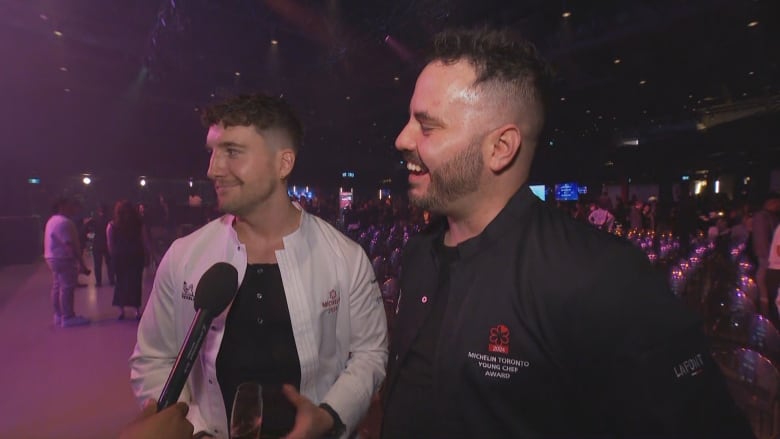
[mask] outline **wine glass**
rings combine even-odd
[[[251,382],[244,382],[239,385],[235,393],[231,416],[230,431],[230,439],[259,439],[262,421],[263,408],[262,393],[262,387],[259,383]]]

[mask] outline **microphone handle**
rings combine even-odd
[[[157,404],[157,410],[158,412],[171,405],[176,403],[180,395],[204,341],[213,318],[207,310],[201,309],[196,312],[195,317],[188,331],[187,335],[164,387]]]

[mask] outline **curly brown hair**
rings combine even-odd
[[[534,45],[521,37],[514,31],[506,28],[496,29],[482,27],[474,29],[458,29],[442,31],[434,36],[427,60],[429,62],[440,62],[450,65],[462,60],[468,61],[475,70],[477,78],[474,85],[488,84],[498,88],[500,92],[511,99],[517,99],[539,106],[543,115],[549,105],[553,73],[551,66],[542,58]]]
[[[297,153],[303,142],[303,125],[293,109],[285,100],[259,93],[236,96],[225,101],[206,108],[202,115],[202,122],[207,127],[222,123],[225,127],[238,126],[253,126],[259,131],[277,129],[286,133],[289,137],[293,150]]]

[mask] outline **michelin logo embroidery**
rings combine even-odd
[[[473,352],[468,352],[467,355],[479,369],[483,369],[485,378],[486,377],[508,380],[522,369],[530,367],[530,362],[513,358],[508,356],[510,352],[510,330],[505,324],[500,324],[490,328],[488,339],[488,354]]]
[[[184,280],[183,285],[182,298],[186,300],[194,301],[194,284],[189,284],[185,281]]]
[[[333,289],[328,292],[326,299],[321,303],[324,310],[329,314],[337,312],[340,302],[340,298],[335,289]]]

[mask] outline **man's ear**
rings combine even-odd
[[[295,164],[296,156],[295,152],[291,149],[286,148],[279,151],[279,174],[281,179],[284,180],[289,176],[293,169]]]
[[[495,130],[492,137],[492,142],[490,146],[490,155],[488,161],[488,166],[493,172],[498,173],[502,172],[512,164],[516,158],[522,146],[522,137],[519,128],[514,124],[508,124]]]

